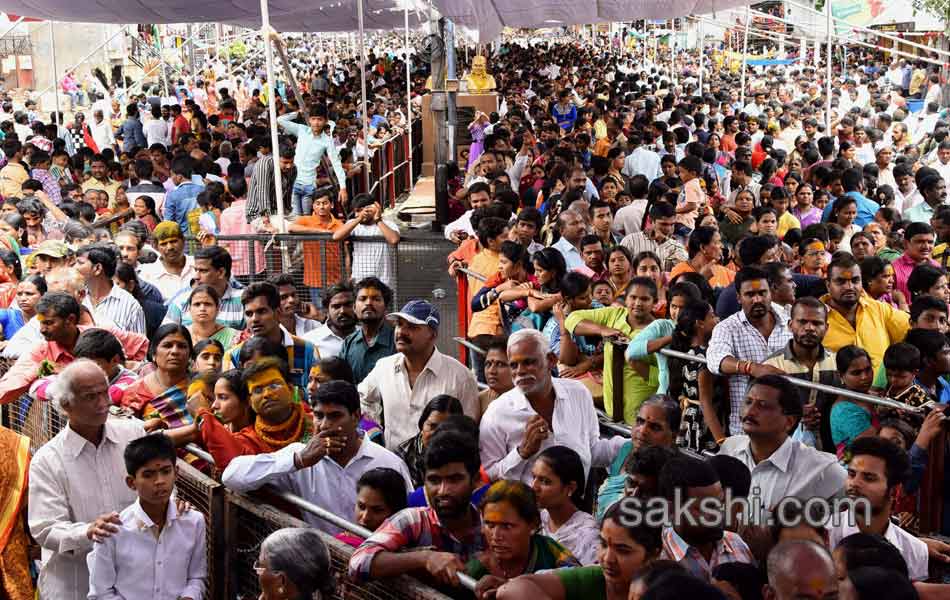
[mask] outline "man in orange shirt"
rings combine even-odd
[[[303,242],[304,270],[304,284],[311,288],[311,302],[320,306],[320,290],[342,279],[342,243],[334,242],[330,238],[326,240]],[[288,224],[288,233],[332,233],[341,227],[344,223],[332,215],[332,203],[328,189],[317,191],[313,201],[313,214],[309,216],[301,216]],[[321,267],[321,254],[325,251],[326,263]],[[320,250],[323,245],[325,250]]]
[[[730,115],[723,120],[723,124],[725,132],[721,137],[720,144],[721,150],[725,152],[735,152],[737,145],[735,141],[735,134],[739,131],[737,117]]]

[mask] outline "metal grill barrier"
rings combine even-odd
[[[403,194],[409,193],[420,174],[422,159],[422,120],[416,119],[411,122],[411,130],[392,137],[384,141],[381,146],[374,148],[369,161],[370,167],[370,179],[373,183],[369,191],[383,207],[394,207],[397,199]],[[357,192],[365,192],[365,178],[360,176]],[[408,159],[411,145],[412,161]],[[409,182],[410,167],[413,181]]]
[[[176,494],[205,516],[206,522],[208,575],[206,598],[257,599],[260,593],[257,576],[252,567],[262,542],[270,533],[285,527],[311,527],[307,523],[269,504],[265,495],[248,496],[231,491],[214,479],[206,475],[183,460],[179,460]],[[358,583],[347,580],[348,563],[354,548],[326,534],[319,532],[331,555],[331,570],[339,585],[335,598],[362,600],[444,600],[448,597],[408,576],[367,583]],[[0,413],[5,426],[31,439],[32,453],[48,441],[66,425],[66,419],[53,402],[33,400],[27,395],[18,401],[2,406]],[[278,498],[292,506],[315,514],[362,537],[371,533],[291,494],[279,494]],[[213,459],[209,454],[193,444],[188,444],[187,450],[213,465]],[[474,581],[462,575],[463,584],[473,591]],[[1,362],[0,373],[5,372],[10,363]]]
[[[233,260],[232,273],[245,283],[262,281],[275,274],[288,273],[293,277],[301,300],[311,301],[311,290],[321,290],[343,279],[358,279],[368,276],[380,277],[393,291],[392,310],[397,310],[411,299],[426,299],[440,311],[441,323],[437,345],[441,352],[458,357],[458,347],[452,342],[457,318],[457,286],[447,271],[446,256],[457,247],[440,234],[427,231],[412,230],[404,233],[396,246],[389,246],[383,237],[352,237],[336,243],[329,234],[220,235],[216,238],[219,244],[229,250]]]

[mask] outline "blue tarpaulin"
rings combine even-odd
[[[797,61],[797,58],[792,58],[790,59],[747,59],[746,64],[750,66],[765,66],[786,65],[791,64]]]

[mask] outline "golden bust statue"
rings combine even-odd
[[[473,94],[485,94],[490,93],[496,89],[496,83],[493,77],[487,73],[486,57],[479,55],[474,57],[470,74],[466,77],[465,81],[467,85],[467,92]]]

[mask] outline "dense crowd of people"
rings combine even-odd
[[[470,596],[459,576],[472,577],[477,598],[792,600],[948,597],[950,482],[945,476],[950,370],[948,307],[950,124],[937,72],[860,53],[834,87],[831,115],[824,115],[821,74],[805,66],[752,70],[743,95],[736,75],[711,51],[700,90],[695,51],[676,60],[606,38],[569,43],[502,42],[490,59],[499,109],[472,120],[466,161],[449,163],[448,273],[458,278],[470,355],[466,365],[436,347],[440,331],[455,330],[429,297],[394,306],[395,256],[404,228],[367,193],[349,194],[375,144],[404,127],[427,90],[427,64],[407,64],[385,35],[369,59],[367,115],[360,114],[357,62],[310,50],[305,36],[283,42],[301,90],[270,84],[255,65],[235,74],[219,63],[178,82],[172,98],[145,93],[118,112],[105,85],[81,86],[70,73],[62,89],[92,113],[42,115],[5,99],[0,106],[0,324],[7,366],[0,387],[10,428],[1,428],[0,589],[12,599],[172,598],[198,600],[207,596],[206,517],[174,494],[180,459],[265,503],[288,491],[368,531],[366,538],[304,511],[309,528],[279,530],[261,543],[253,568],[265,599],[330,598],[341,584],[412,574],[453,596]],[[290,233],[326,235],[283,247],[294,256],[288,272],[272,268],[274,251],[233,237],[273,233],[284,225]],[[63,417],[50,439],[29,439],[17,432],[37,410]],[[327,534],[353,547],[347,573],[332,574]],[[265,102],[277,100],[280,147],[272,149]],[[630,436],[603,434],[598,409],[614,422]],[[665,507],[668,519],[650,520],[648,508]],[[832,387],[796,386],[793,378]]]

